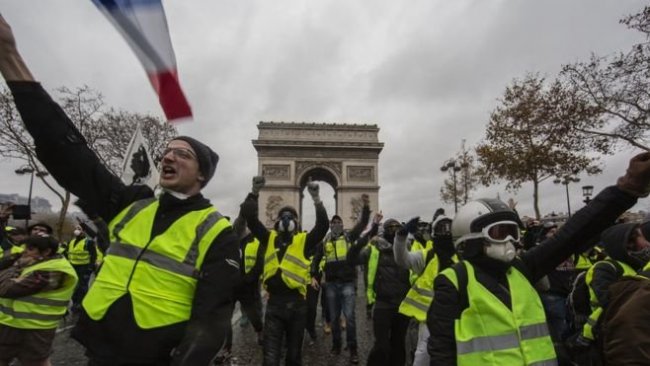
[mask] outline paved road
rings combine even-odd
[[[262,348],[257,345],[255,334],[250,325],[243,328],[239,325],[238,311],[236,309],[234,319],[234,327],[233,350],[232,357],[224,364],[229,366],[252,365],[262,365]],[[330,355],[331,344],[331,336],[324,334],[321,321],[320,308],[317,319],[318,340],[311,345],[306,334],[303,349],[303,364],[311,366],[342,365],[349,365],[348,354],[345,350],[339,356]],[[75,341],[69,338],[71,321],[61,325],[54,343],[54,352],[52,356],[52,365],[57,366],[86,366],[87,360],[84,355],[84,349]],[[365,364],[369,349],[372,345],[372,326],[371,321],[367,320],[365,314],[365,301],[361,285],[357,294],[356,308],[357,320],[357,331],[360,365]]]

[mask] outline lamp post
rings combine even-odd
[[[456,173],[461,170],[461,166],[458,165],[455,159],[450,159],[440,168],[442,172],[446,172],[450,170],[452,174],[453,187],[453,191],[454,205],[455,213],[457,213],[458,209],[457,185]],[[466,184],[467,186],[467,181]]]
[[[25,227],[27,228],[29,220],[31,217],[31,202],[33,185],[34,175],[41,177],[48,175],[48,173],[43,171],[37,171],[35,172],[33,168],[27,165],[25,165],[15,170],[15,173],[18,175],[30,174],[30,183],[29,188],[27,205],[28,213],[27,217],[25,219]]]
[[[591,200],[590,196],[591,197],[593,193],[593,185],[584,185],[586,186],[582,186],[582,189],[583,197],[585,197],[583,201],[585,204],[589,204],[589,203]]]
[[[565,185],[567,202],[568,216],[569,217],[571,217],[571,212],[569,194],[568,186],[571,182],[576,183],[580,181],[580,179],[574,176],[568,175],[564,175],[566,176],[556,178],[553,182],[556,184],[560,184]]]

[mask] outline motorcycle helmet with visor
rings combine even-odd
[[[464,245],[469,242],[477,242],[482,245],[487,244],[499,244],[519,242],[520,238],[520,229],[522,225],[518,215],[503,202],[497,199],[480,199],[469,202],[458,211],[452,223],[452,235],[456,249],[460,245]]]

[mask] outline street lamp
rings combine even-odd
[[[31,202],[33,183],[35,172],[33,168],[27,165],[25,165],[15,170],[16,175],[21,175],[30,174],[30,183],[28,196],[27,207],[27,211],[28,213],[25,219],[25,227],[27,228],[29,220],[31,217]],[[44,171],[36,171],[36,177],[43,177],[48,175],[48,173]]]
[[[569,192],[568,187],[569,183],[576,183],[580,181],[580,179],[576,177],[570,175],[566,175],[561,178],[557,178],[552,181],[556,184],[560,184],[565,185],[567,201],[568,217],[571,217],[571,210],[570,205]]]
[[[590,196],[591,197],[593,193],[593,188],[595,188],[591,185],[584,185],[586,186],[582,186],[582,190],[583,196],[586,198],[582,201],[586,204],[588,204],[591,200]]]
[[[460,171],[461,168],[454,159],[450,159],[440,168],[442,172],[446,172],[450,170],[452,174],[453,186],[453,193],[455,213],[457,213],[458,209],[457,185],[456,172]]]

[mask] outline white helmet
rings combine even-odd
[[[452,237],[454,241],[454,245],[457,250],[459,245],[464,244],[469,240],[476,239],[482,239],[481,243],[489,242],[498,243],[505,240],[519,241],[519,230],[522,225],[518,215],[503,202],[497,199],[480,199],[471,201],[459,209],[452,222]],[[495,224],[499,224],[502,230],[492,229]],[[502,231],[504,227],[506,231]]]

